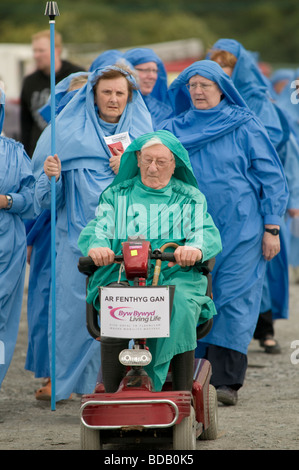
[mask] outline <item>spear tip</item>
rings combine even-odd
[[[59,10],[57,4],[57,2],[52,1],[48,1],[50,2],[47,2],[45,12],[45,16],[49,16],[52,21],[55,17],[60,15]]]

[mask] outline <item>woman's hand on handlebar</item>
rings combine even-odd
[[[106,266],[113,263],[114,261],[115,254],[114,253],[110,248],[106,247],[97,247],[89,250],[88,255],[89,256],[91,257],[94,262],[95,266]]]
[[[188,246],[179,246],[174,252],[174,257],[175,255],[176,262],[171,262],[167,265],[170,267],[175,266],[173,265],[178,264],[182,267],[192,266],[197,262],[201,261],[202,257],[202,253],[201,250],[194,247]]]

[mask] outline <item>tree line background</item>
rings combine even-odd
[[[200,38],[207,49],[217,40],[222,37],[237,39],[248,49],[259,53],[260,60],[276,64],[289,64],[296,65],[298,61],[299,0],[143,0],[57,0],[60,15],[56,21],[56,28],[63,36],[64,43],[93,46],[100,50],[131,47],[167,41],[194,38]],[[42,29],[48,28],[48,19],[44,16],[46,1],[40,0],[1,0],[0,11],[0,43],[30,43],[32,34]]]

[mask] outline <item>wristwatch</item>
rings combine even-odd
[[[276,228],[271,229],[269,228],[265,228],[265,231],[271,233],[271,234],[277,236],[275,235],[279,235],[280,230]]]
[[[11,209],[11,208],[13,204],[13,197],[12,199],[11,195],[7,194],[9,195],[6,195],[7,201],[8,203],[6,208],[4,209],[8,210]]]

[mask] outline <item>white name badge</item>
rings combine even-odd
[[[100,314],[101,336],[115,337],[120,338],[148,338],[169,337],[170,331],[170,317],[169,286],[149,287],[100,287],[100,301],[101,307]]]

